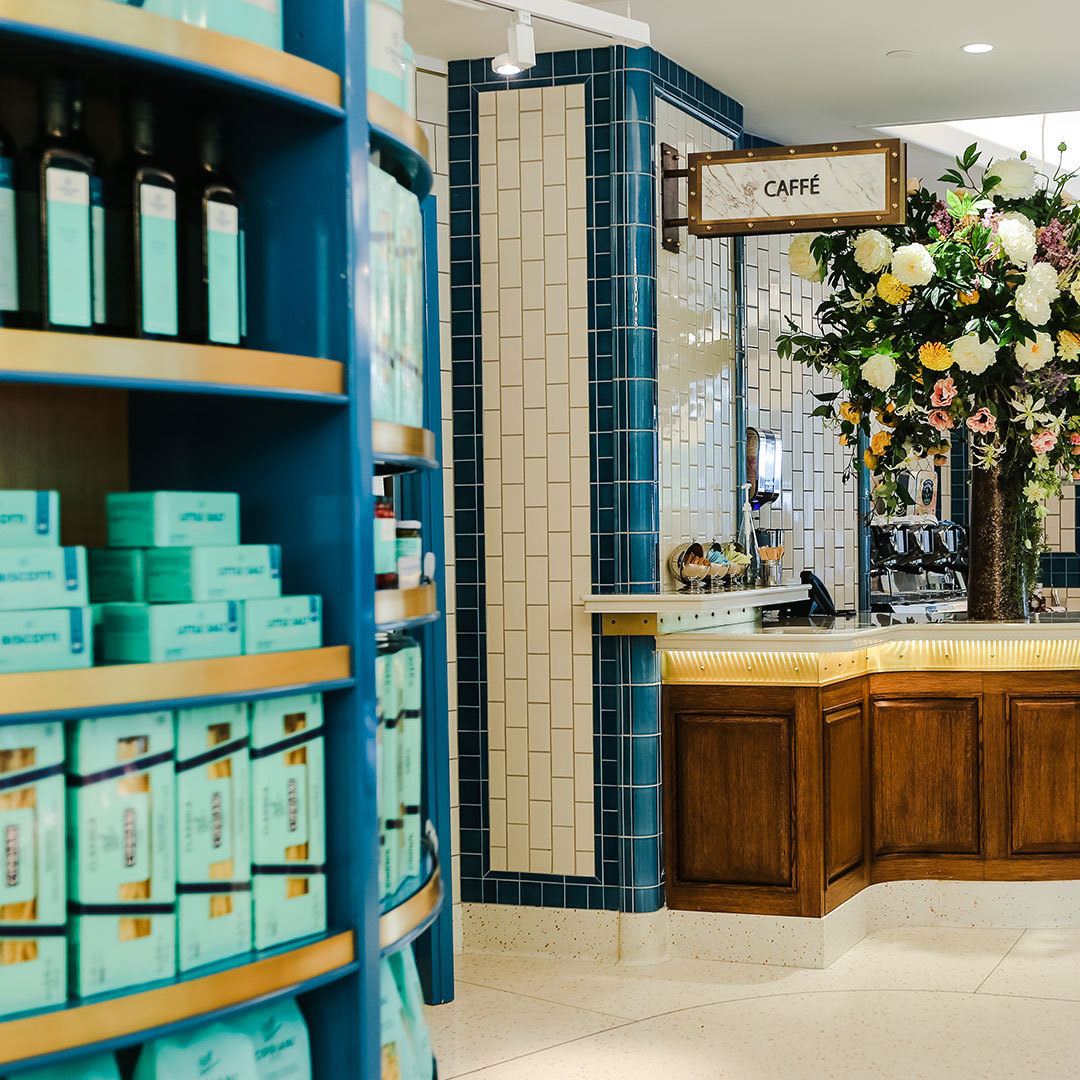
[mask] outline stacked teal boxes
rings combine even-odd
[[[250,951],[252,934],[249,728],[247,703],[235,703],[177,710],[176,799],[178,926],[178,968],[184,971]]]
[[[110,550],[92,553],[91,598],[103,603],[104,659],[109,662],[131,663],[180,661],[320,647],[322,623],[320,596],[282,596],[281,548],[274,544],[240,544],[239,497],[233,493],[168,492],[114,493],[107,496]]]
[[[18,672],[88,667],[92,661],[92,621],[88,601],[86,552],[84,547],[59,547],[59,497],[55,491],[12,491],[0,491],[0,672]]]
[[[63,725],[51,723],[0,727],[0,833],[4,847],[4,872],[0,877],[0,1015],[62,1004],[67,997],[66,926],[66,877],[64,839],[65,814]]]
[[[326,869],[323,702],[321,694],[303,694],[251,702],[252,863],[254,899],[254,944],[260,950],[326,930]]]
[[[74,995],[86,996],[171,977],[176,971],[176,839],[175,832],[174,717],[170,711],[82,720],[68,726],[68,862],[71,978]]]

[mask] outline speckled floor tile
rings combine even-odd
[[[479,986],[458,982],[454,1002],[426,1010],[439,1068],[440,1080],[446,1080],[473,1070],[515,1058],[626,1022],[624,1018],[600,1013],[593,1002],[562,1005]]]
[[[850,991],[790,994],[699,1007],[624,1026],[466,1075],[473,1080],[758,1080],[775,1077],[790,1080],[1054,1080],[1075,1077],[1080,1045],[1080,1003],[936,992],[904,991]]]
[[[1051,998],[1080,1001],[1080,930],[1027,930],[1017,944],[980,988],[982,993]]]

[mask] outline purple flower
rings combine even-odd
[[[1037,229],[1036,234],[1038,246],[1036,261],[1044,261],[1049,263],[1060,272],[1067,268],[1074,260],[1075,254],[1068,244],[1064,227],[1058,218],[1053,218],[1044,226]]]
[[[950,235],[954,228],[955,222],[945,203],[939,200],[935,205],[930,217],[931,225],[936,228],[942,238],[946,238]]]

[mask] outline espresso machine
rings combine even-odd
[[[871,611],[905,614],[924,614],[966,611],[968,552],[967,530],[956,523],[922,515],[872,523],[870,527]]]

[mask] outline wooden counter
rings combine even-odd
[[[1038,880],[1080,878],[1080,624],[1069,620],[1056,635],[1044,629],[1028,637],[1005,631],[980,638],[978,627],[928,639],[914,627],[890,641],[833,643],[814,652],[757,650],[744,639],[736,651],[722,635],[684,635],[671,646],[662,639],[663,671],[664,840],[668,906],[681,909],[820,917],[872,883],[901,879]]]

